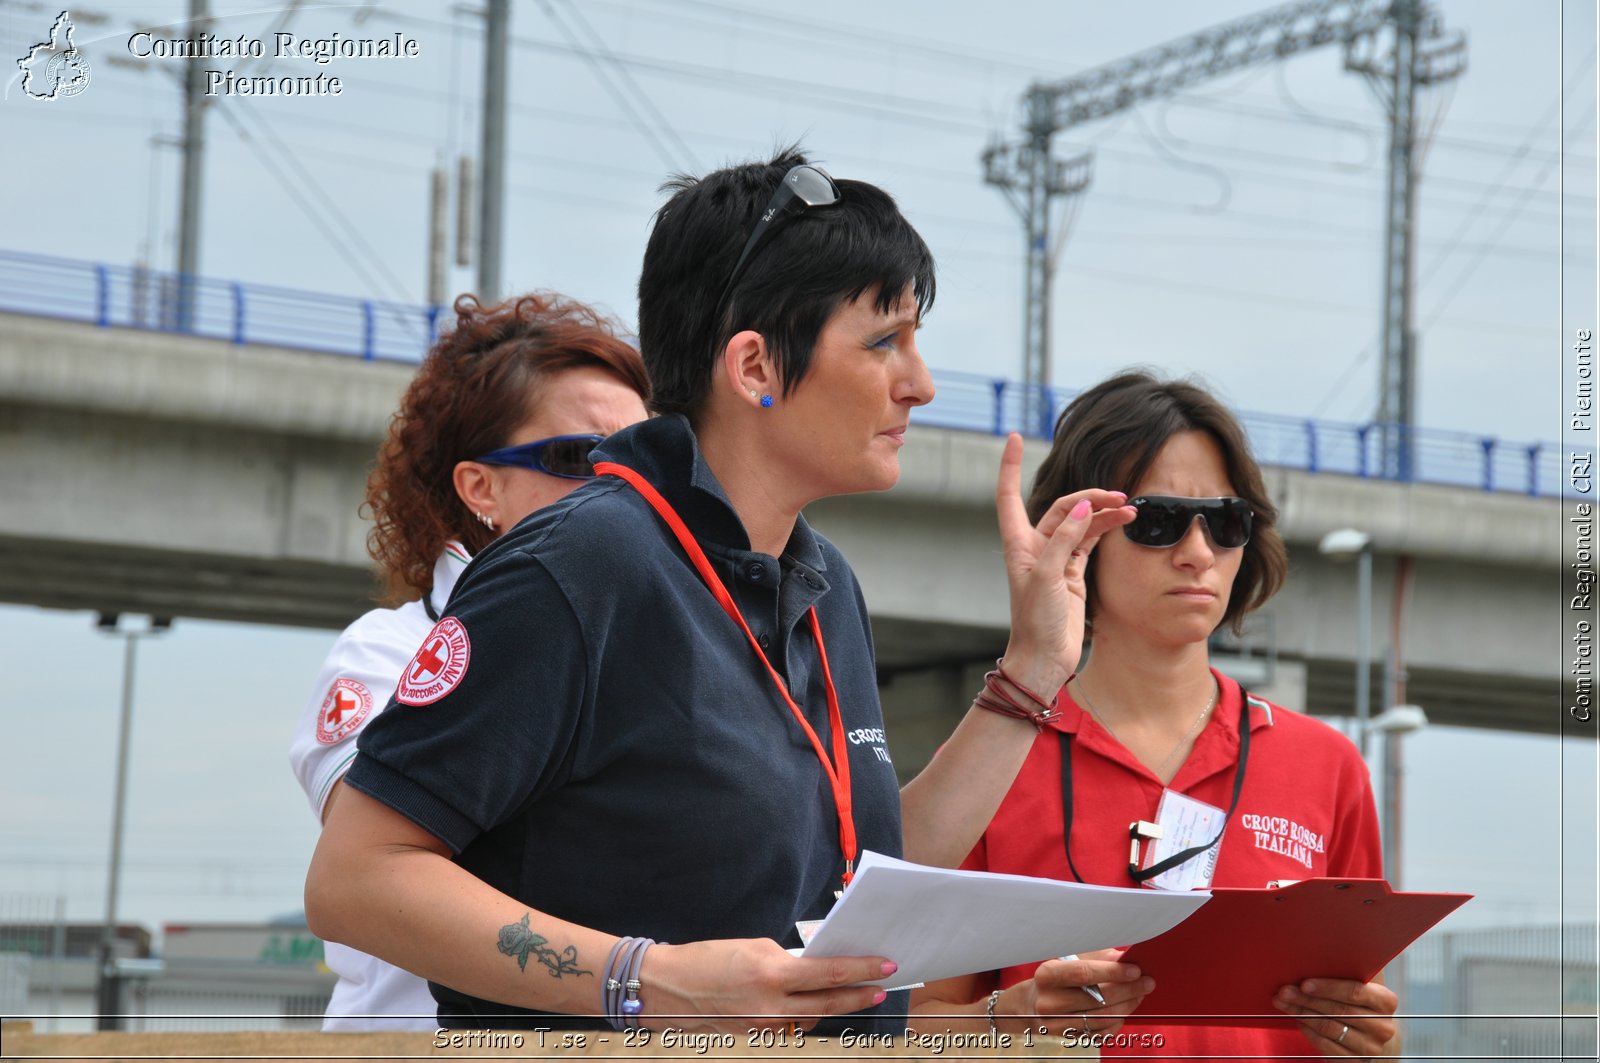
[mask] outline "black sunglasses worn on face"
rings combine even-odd
[[[585,434],[552,437],[523,444],[502,448],[473,459],[479,463],[525,468],[561,478],[578,479],[589,479],[595,476],[590,453],[605,437],[598,435]]]
[[[1188,532],[1196,517],[1201,519],[1213,544],[1224,549],[1241,548],[1250,541],[1254,511],[1247,500],[1237,497],[1198,498],[1155,495],[1136,497],[1128,502],[1138,511],[1135,520],[1121,529],[1127,538],[1138,545],[1157,548],[1169,548],[1178,544]]]
[[[745,266],[759,248],[775,223],[802,213],[809,208],[833,205],[841,200],[840,190],[828,174],[816,166],[804,164],[791,168],[783,178],[746,242],[719,298],[716,313],[720,313]]]

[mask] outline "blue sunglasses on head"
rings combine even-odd
[[[481,463],[529,469],[557,477],[573,479],[589,479],[595,476],[591,456],[592,450],[604,440],[603,436],[591,434],[557,436],[499,449],[473,459]]]

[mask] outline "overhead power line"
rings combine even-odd
[[[544,0],[543,7],[552,21],[573,46],[574,50],[591,65],[605,89],[632,120],[635,128],[648,140],[669,168],[692,172],[698,169],[698,162],[692,151],[634,80],[626,67],[617,60],[574,3],[567,3],[569,16],[584,30],[591,43],[588,48],[581,44],[562,20],[554,3]],[[677,149],[676,160],[668,147],[668,143]]]
[[[249,112],[273,145],[272,150],[266,150],[236,112],[239,108],[228,105],[217,109],[240,138],[312,221],[327,241],[372,291],[388,291],[395,301],[410,303],[416,301],[340,209],[257,112]],[[371,271],[362,260],[363,254],[374,263]],[[288,173],[286,166],[292,166],[298,173]]]
[[[1472,256],[1467,265],[1441,297],[1423,323],[1424,328],[1439,318],[1485,259],[1487,250],[1494,248],[1518,216],[1520,207],[1559,167],[1554,163],[1543,168],[1531,184],[1522,189],[1518,198],[1503,216],[1500,225],[1488,238],[1486,242],[1477,245],[1478,249]],[[1595,101],[1591,98],[1585,122],[1596,114]],[[1457,247],[1454,243],[1445,253],[1447,255]]]
[[[547,54],[570,54],[600,58],[615,64],[677,80],[704,84],[737,86],[739,94],[766,96],[791,102],[808,102],[828,109],[896,119],[914,125],[965,132],[987,132],[988,128],[982,109],[900,94],[864,91],[858,86],[840,86],[814,80],[743,71],[735,72],[712,66],[611,52],[601,55],[591,48],[514,35],[510,42],[521,50]],[[382,17],[403,24],[438,28],[444,24],[422,17],[382,11]],[[970,121],[951,117],[954,112],[970,115]]]
[[[700,25],[717,24],[726,29],[754,29],[766,37],[788,42],[800,35],[823,42],[832,50],[858,53],[880,58],[889,49],[897,56],[913,56],[938,64],[942,69],[965,68],[987,73],[1001,68],[1027,77],[1056,76],[1062,72],[1059,62],[1016,54],[954,47],[945,42],[912,36],[901,32],[885,32],[882,27],[842,26],[832,21],[808,20],[703,0],[656,0],[667,8],[659,14],[604,0],[586,0],[591,6],[642,14],[682,24],[684,9],[726,15],[714,24],[702,19]]]
[[[1591,49],[1587,57],[1569,78],[1558,101],[1545,112],[1525,137],[1519,150],[1512,156],[1479,198],[1467,211],[1439,254],[1431,258],[1418,283],[1418,287],[1425,290],[1432,279],[1462,246],[1461,242],[1474,223],[1483,217],[1482,210],[1502,191],[1509,189],[1509,180],[1519,164],[1533,152],[1533,145],[1540,141],[1561,112],[1567,98],[1574,92],[1596,60],[1596,49]],[[1370,358],[1380,340],[1376,337],[1353,357],[1348,367],[1314,409],[1312,416],[1321,416],[1348,382],[1356,369]],[[1548,165],[1534,181],[1526,186],[1514,207],[1504,215],[1506,221],[1489,244],[1477,247],[1493,247],[1551,171]],[[1424,327],[1436,321],[1482,260],[1485,249],[1475,254],[1472,264],[1461,274],[1424,323]],[[1550,158],[1552,167],[1559,154],[1541,153]],[[1575,128],[1582,129],[1587,122],[1579,122]]]

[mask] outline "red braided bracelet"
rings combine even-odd
[[[997,714],[1025,721],[1033,725],[1036,731],[1042,732],[1044,724],[1053,714],[1045,713],[1034,713],[996,701],[986,690],[979,693],[974,700],[975,706]]]
[[[1003,658],[996,661],[996,668],[993,674],[997,674],[1000,678],[1023,694],[1043,711],[1048,712],[1053,709],[1054,698],[1046,699],[1018,682],[1004,670]],[[1076,672],[1066,680],[1069,682],[1075,677]]]
[[[1028,688],[1018,683],[1005,673],[998,660],[996,669],[986,674],[984,687],[974,699],[974,705],[987,711],[1001,715],[1023,720],[1032,724],[1039,733],[1057,715],[1053,707]],[[1022,693],[1032,704],[1026,705],[1019,702],[1002,686],[1002,682]]]

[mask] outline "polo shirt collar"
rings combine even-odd
[[[1237,764],[1239,745],[1238,723],[1242,688],[1238,682],[1211,668],[1220,688],[1219,702],[1191,752],[1172,781],[1173,788],[1182,790],[1191,784],[1219,772],[1231,772]],[[1149,776],[1151,771],[1140,763],[1096,721],[1090,726],[1086,709],[1078,704],[1064,686],[1056,701],[1057,716],[1049,726],[1080,739],[1085,747],[1136,772]],[[1251,697],[1248,723],[1252,734],[1274,725],[1274,707],[1260,698]]]
[[[1243,689],[1240,684],[1213,668],[1212,672],[1220,686],[1221,696],[1217,707],[1189,757],[1180,768],[1173,782],[1179,789],[1218,773],[1232,773],[1238,764],[1240,708]],[[1266,702],[1252,698],[1249,708],[1248,721],[1252,734],[1273,725],[1273,710]]]
[[[704,548],[752,552],[748,534],[731,502],[699,449],[698,441],[687,418],[680,414],[666,414],[637,423],[607,438],[594,452],[594,459],[615,462],[632,468],[650,482],[675,509]],[[816,572],[825,572],[826,566],[820,544],[803,516],[798,517],[783,555]]]
[[[427,604],[432,606],[428,611],[430,618],[435,620],[444,615],[449,598],[457,581],[473,557],[459,541],[447,540],[444,549],[434,567]]]

